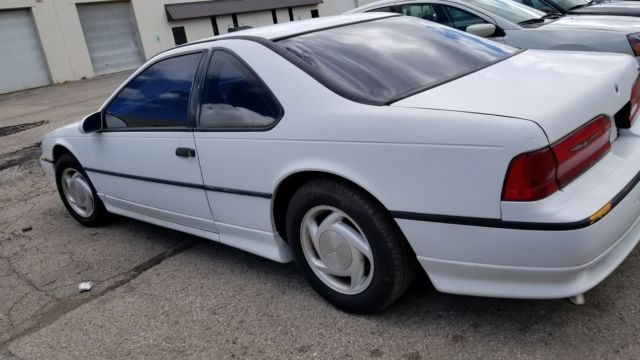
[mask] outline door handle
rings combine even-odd
[[[175,155],[179,157],[185,158],[194,157],[196,156],[196,152],[195,149],[187,148],[177,148],[175,152]]]

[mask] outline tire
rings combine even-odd
[[[80,224],[90,227],[95,227],[108,223],[111,217],[104,206],[89,178],[79,162],[72,154],[68,153],[61,156],[56,162],[55,169],[55,174],[57,187],[61,200],[68,211]],[[73,178],[67,182],[63,179]],[[93,206],[88,206],[90,201]],[[90,194],[91,198],[87,198]]]
[[[412,283],[416,272],[416,259],[398,226],[381,204],[368,194],[347,184],[329,179],[319,179],[307,183],[295,192],[290,202],[286,217],[287,235],[297,265],[313,288],[324,298],[342,310],[354,313],[375,313],[389,306],[401,296]]]

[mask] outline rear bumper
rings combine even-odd
[[[640,238],[640,140],[637,133],[640,127],[639,123],[631,130],[621,132],[621,136],[613,145],[611,153],[578,179],[561,191],[542,201],[529,203],[503,203],[502,219],[482,221],[474,218],[466,223],[445,218],[428,221],[396,216],[396,220],[436,288],[442,292],[478,296],[543,299],[571,297],[586,292],[598,284],[616,269],[636,246]]]
[[[568,266],[523,266],[492,264],[429,257],[425,254],[418,254],[418,259],[436,288],[441,292],[465,295],[512,298],[543,299],[564,298],[573,296],[586,292],[600,283],[618,267],[635,247],[640,239],[640,219],[637,219],[624,235],[611,243],[611,238],[595,238],[592,234],[619,223],[613,213],[605,220],[612,224],[599,223],[581,230],[558,233],[554,232],[546,234],[556,244],[545,243],[539,245],[537,251],[532,251],[531,258],[546,254],[546,260],[565,262]],[[517,258],[531,246],[522,244],[528,242],[535,245],[540,235],[538,231],[529,231],[460,226],[456,225],[427,223],[408,220],[398,220],[399,225],[408,237],[413,245],[420,234],[447,233],[449,238],[442,241],[450,243],[444,246],[453,254],[464,248],[465,252],[473,251],[478,262],[487,257],[494,257],[498,253],[505,258],[507,264],[512,255]],[[585,247],[591,247],[592,260],[579,265],[572,265],[569,257],[563,258],[563,254],[575,252],[584,254]],[[496,247],[495,242],[496,237],[513,239],[511,246]],[[586,239],[591,238],[603,244],[612,244],[601,252]],[[640,191],[636,188],[634,192],[634,200],[640,198]],[[626,211],[628,203],[615,210],[619,212]]]

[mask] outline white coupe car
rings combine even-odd
[[[510,0],[413,0],[409,1],[383,0],[353,10],[347,13],[374,12],[395,12],[424,19],[442,24],[515,47],[529,49],[594,51],[621,53],[636,56],[640,63],[640,20],[636,17],[589,15],[571,15],[549,14]]]
[[[547,299],[577,296],[597,285],[625,259],[640,238],[640,125],[635,121],[640,96],[637,63],[631,56],[616,54],[522,51],[440,25],[410,17],[379,13],[325,18],[249,30],[172,49],[153,57],[127,80],[94,115],[48,134],[43,141],[42,166],[56,179],[63,204],[80,223],[91,226],[102,224],[111,212],[210,239],[283,263],[294,259],[312,286],[329,301],[350,312],[373,312],[388,306],[408,288],[420,263],[437,289],[448,293],[498,297]]]

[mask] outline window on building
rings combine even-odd
[[[211,19],[212,26],[214,35],[215,36],[219,35],[219,29],[216,17],[214,16],[212,16]]]
[[[290,21],[294,21],[294,17],[293,10],[290,6],[288,9],[289,19]]]
[[[281,108],[268,88],[249,68],[228,52],[218,50],[214,54],[208,70],[201,106],[199,126],[208,129],[230,130],[263,129],[271,127],[282,115]]]
[[[234,29],[235,28],[239,27],[239,23],[238,21],[237,14],[232,14],[232,20]]]
[[[278,22],[276,9],[272,9],[271,11],[273,22],[273,24],[277,24]]]
[[[190,94],[196,71],[202,55],[201,53],[193,54],[175,57],[159,61],[146,69],[130,82],[126,86],[105,109],[106,128],[151,128],[188,127],[188,111]]]
[[[179,26],[181,27],[173,27],[172,29],[175,45],[181,45],[187,43],[187,38],[184,26]]]
[[[315,9],[311,10],[311,17],[314,18],[318,18],[319,16],[319,10]]]

